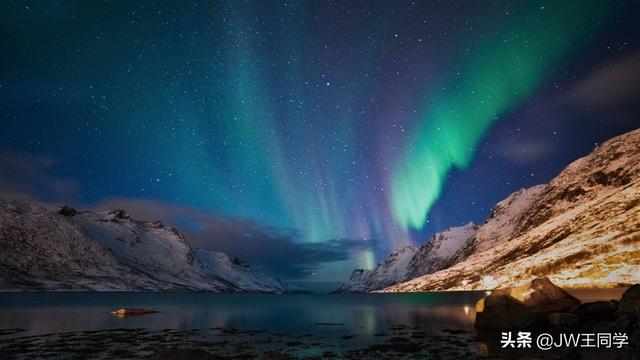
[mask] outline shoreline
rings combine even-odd
[[[484,293],[502,290],[498,289],[448,290],[416,291],[386,292],[378,290],[369,292],[353,292],[337,293],[333,292],[325,293],[303,292],[226,292],[200,291],[164,291],[142,290],[70,290],[60,289],[58,290],[0,290],[0,294],[12,294],[21,293],[30,294],[75,293],[95,293],[116,294],[120,293],[159,294],[206,294],[229,295],[369,295],[418,294],[437,294],[476,293]],[[595,290],[607,290],[624,292],[633,285],[611,287],[560,287],[564,290],[571,292],[577,292]]]

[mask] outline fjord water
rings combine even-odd
[[[19,337],[60,333],[117,329],[147,329],[153,331],[162,331],[166,329],[189,330],[234,329],[275,334],[281,333],[294,338],[306,336],[314,338],[341,349],[366,347],[382,340],[384,336],[392,336],[399,329],[412,329],[423,334],[474,334],[475,302],[484,296],[486,292],[447,292],[392,294],[336,294],[328,295],[286,294],[280,295],[254,294],[172,293],[80,292],[0,293],[0,329],[25,329],[19,332],[0,335],[0,338]],[[619,299],[622,290],[583,290],[572,292],[582,300]],[[120,307],[148,308],[159,312],[153,314],[120,318],[109,313]]]
[[[98,330],[117,328],[145,328],[153,330],[172,329],[196,329],[222,327],[252,329],[267,329],[273,331],[312,332],[333,326],[364,335],[372,335],[394,325],[421,326],[435,329],[440,328],[471,329],[475,315],[473,307],[476,301],[483,296],[484,292],[418,293],[408,294],[338,294],[333,295],[287,294],[280,295],[254,294],[170,293],[53,292],[49,293],[0,293],[0,328],[23,328],[31,335],[75,331]],[[120,318],[111,315],[110,311],[122,307],[131,307],[152,309],[159,312],[151,315]]]

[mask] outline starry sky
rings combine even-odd
[[[549,181],[573,160],[590,152],[599,142],[638,127],[640,68],[639,5],[631,1],[479,1],[153,1],[4,1],[0,6],[2,49],[0,61],[0,194],[53,204],[68,203],[88,208],[124,207],[142,217],[157,217],[181,227],[196,246],[224,251],[291,280],[316,285],[344,281],[354,267],[371,268],[397,246],[423,243],[435,232],[470,221],[483,222],[494,204],[518,189]]]

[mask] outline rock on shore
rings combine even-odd
[[[640,285],[635,285],[626,290],[619,302],[615,300],[582,303],[574,297],[555,285],[548,278],[538,278],[523,286],[510,289],[498,290],[478,301],[476,309],[475,327],[480,328],[503,329],[522,329],[530,327],[546,328],[553,327],[569,327],[610,328],[619,331],[638,331],[638,326],[640,303]]]

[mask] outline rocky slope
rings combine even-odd
[[[384,262],[380,263],[372,270],[357,269],[353,271],[348,282],[339,287],[335,292],[340,293],[346,293],[369,292],[375,290],[382,289],[386,287],[403,281],[408,278],[409,265],[413,257],[416,253],[418,249],[411,245],[407,245],[394,251]]]
[[[225,254],[221,252],[215,252],[199,249],[196,252],[198,260],[207,273],[216,275],[232,283],[236,286],[242,289],[247,289],[251,291],[264,292],[272,292],[299,291],[299,289],[291,289],[287,283],[280,279],[252,271],[248,265],[235,263]]]
[[[396,249],[384,262],[380,263],[372,270],[355,269],[348,282],[335,291],[339,293],[360,292],[368,292],[381,289],[419,276],[437,271],[450,265],[454,255],[458,253],[461,249],[474,235],[478,229],[478,225],[471,222],[465,225],[448,229],[433,236],[431,240],[418,249],[411,245]]]
[[[244,265],[232,263],[226,255],[203,250],[194,250],[177,230],[156,221],[151,222],[133,220],[122,210],[98,213],[90,212],[77,212],[69,207],[57,212],[35,205],[17,201],[0,200],[0,290],[181,290],[199,290],[217,292],[278,292],[287,291],[287,286],[284,282],[256,273]]]
[[[522,189],[513,193],[505,199],[498,203],[492,211],[490,216],[469,241],[462,246],[452,257],[450,266],[463,260],[475,253],[479,253],[509,241],[515,237],[515,232],[518,225],[522,218],[528,216],[528,208],[536,198],[544,189],[546,185],[540,185],[527,189]]]
[[[386,288],[385,292],[488,289],[518,286],[536,277],[547,276],[560,287],[610,287],[640,282],[640,129],[614,138],[599,146],[589,155],[575,161],[549,183],[513,194],[497,206],[492,217],[462,249],[454,258],[460,261],[451,267]]]
[[[462,249],[477,233],[479,226],[472,222],[459,227],[453,227],[435,235],[427,243],[423,245],[412,259],[409,268],[407,280],[420,276],[432,273],[452,265],[455,261],[454,256],[459,253]]]

